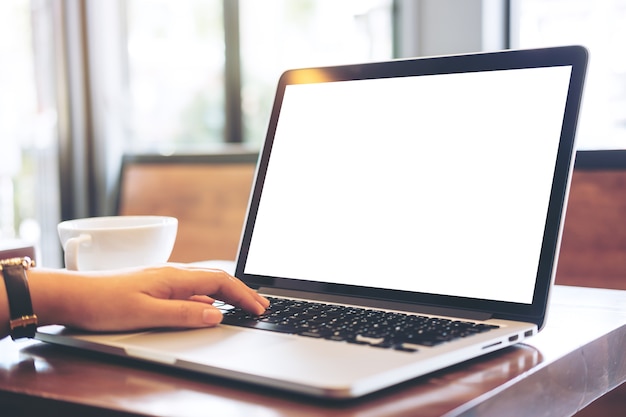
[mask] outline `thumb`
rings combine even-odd
[[[186,300],[157,300],[160,301],[156,304],[150,317],[146,317],[149,321],[146,325],[150,327],[179,327],[192,328],[217,326],[222,320],[222,314],[220,310],[209,304],[201,302]]]

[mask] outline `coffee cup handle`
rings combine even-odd
[[[91,235],[87,234],[80,234],[79,236],[68,239],[65,245],[64,250],[64,257],[66,269],[75,271],[78,270],[78,258],[79,248],[81,244],[90,243],[91,241]]]

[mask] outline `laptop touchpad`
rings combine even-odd
[[[214,328],[173,331],[156,331],[132,335],[119,341],[124,347],[129,355],[145,357],[144,348],[158,355],[164,355],[179,359],[184,356],[200,353],[204,356],[210,355],[227,356],[243,356],[247,352],[253,351],[257,345],[265,348],[292,341],[292,338],[274,333],[267,333],[227,326],[219,326]],[[163,360],[167,363],[171,360]]]

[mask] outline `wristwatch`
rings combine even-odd
[[[28,256],[8,259],[0,260],[0,269],[4,278],[9,305],[10,317],[10,334],[13,340],[21,338],[31,338],[35,336],[37,325],[37,317],[33,311],[26,271],[35,264]]]

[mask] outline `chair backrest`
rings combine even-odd
[[[23,257],[27,256],[36,262],[36,249],[34,245],[30,243],[24,241],[13,239],[0,239],[0,259],[5,259],[19,257]]]
[[[620,289],[626,289],[626,150],[601,150],[597,151],[577,151],[565,222],[556,279],[557,284]]]
[[[190,262],[214,259],[234,260],[237,253],[258,156],[257,152],[242,152],[164,156],[160,155],[125,155],[122,162],[117,209],[118,215],[166,215],[178,218],[179,222],[177,238],[170,260],[174,262]]]

